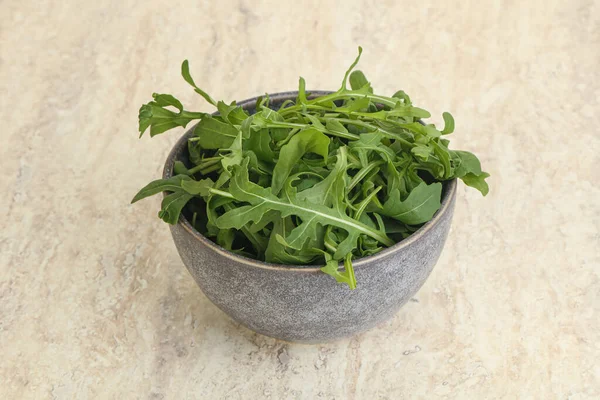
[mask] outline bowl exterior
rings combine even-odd
[[[259,333],[284,340],[302,342],[323,342],[353,335],[369,329],[393,316],[423,285],[441,254],[450,227],[454,200],[450,207],[438,221],[420,239],[397,251],[356,265],[355,270],[358,288],[350,291],[347,286],[336,283],[334,279],[317,270],[262,268],[237,260],[201,243],[181,224],[170,227],[178,251],[185,265],[205,295],[217,306],[236,321]]]
[[[185,265],[205,295],[218,307],[236,321],[261,334],[289,341],[315,343],[351,336],[369,329],[393,316],[423,285],[438,260],[449,232],[455,203],[456,181],[446,183],[442,207],[435,217],[407,240],[378,254],[355,261],[354,266],[358,289],[352,290],[312,266],[280,266],[262,263],[232,254],[194,231],[190,224],[182,217],[178,224],[171,226],[172,235],[177,249]],[[191,132],[187,133],[177,144],[167,160],[164,177],[171,176],[173,161],[178,159]],[[272,99],[283,100],[296,97],[294,92],[271,95]],[[251,100],[239,103],[246,106],[253,104]]]

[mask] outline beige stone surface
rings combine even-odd
[[[157,1],[4,1],[0,3],[0,326],[0,399],[162,399],[406,399],[410,398],[541,399],[594,399],[600,396],[600,2],[590,0],[560,1],[363,2]],[[179,77],[179,62],[188,57],[197,82],[215,97],[231,100],[295,88],[301,73],[311,88],[336,89],[359,44],[366,50],[360,65],[377,89],[389,94],[402,87],[441,121],[441,112],[452,111],[458,123],[453,146],[476,152],[491,175],[491,194],[485,198],[461,185],[453,228],[442,257],[424,288],[392,320],[356,338],[318,346],[291,344],[260,336],[233,322],[205,298],[182,265],[165,225],[156,218],[159,199],[128,205],[137,189],[160,174],[162,162],[180,131],[157,138],[136,138],[137,109],[155,91],[172,93],[201,110],[210,110]]]

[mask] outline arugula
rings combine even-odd
[[[183,213],[199,231],[227,250],[263,261],[290,264],[321,263],[322,271],[352,289],[358,287],[351,259],[372,255],[409,236],[433,217],[440,207],[444,181],[457,178],[486,195],[489,189],[479,159],[469,151],[449,150],[447,136],[455,131],[455,121],[450,113],[443,113],[444,129],[421,122],[431,113],[413,105],[411,98],[401,89],[390,97],[375,93],[364,73],[354,69],[363,52],[359,46],[359,54],[345,74],[341,86],[336,92],[308,100],[305,80],[300,77],[298,95],[295,101],[288,100],[278,108],[271,106],[268,94],[258,99],[255,113],[251,115],[235,103],[218,102],[197,86],[191,75],[187,60],[182,63],[181,72],[184,80],[217,111],[213,115],[186,110],[180,101],[168,94],[153,94],[153,100],[139,108],[139,136],[149,129],[151,137],[198,120],[188,144],[189,158],[175,163],[173,177],[150,182],[136,194],[131,203],[162,192],[168,193],[162,201],[159,217],[169,224],[176,224]]]

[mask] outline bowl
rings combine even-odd
[[[456,179],[444,183],[440,208],[433,218],[408,238],[372,256],[356,259],[353,263],[358,287],[353,291],[319,270],[320,266],[279,265],[262,262],[235,254],[221,247],[195,230],[182,213],[178,223],[170,228],[178,252],[186,267],[204,294],[219,308],[234,320],[254,331],[272,337],[293,342],[318,343],[351,336],[367,330],[391,318],[422,286],[430,274],[442,251],[451,225],[456,195]],[[172,177],[175,160],[185,161],[187,156],[187,141],[193,134],[193,126],[175,145],[165,163],[163,178]],[[297,92],[270,93],[271,107],[277,107],[287,100],[296,98]],[[257,97],[237,103],[245,109],[253,113]],[[312,98],[331,92],[312,91]]]

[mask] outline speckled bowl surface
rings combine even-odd
[[[195,230],[182,214],[177,224],[170,227],[178,251],[185,265],[205,295],[218,307],[236,321],[261,334],[289,341],[315,343],[346,337],[365,331],[390,318],[419,290],[431,272],[441,253],[450,228],[456,196],[456,180],[444,183],[441,208],[432,219],[407,239],[374,255],[353,261],[358,289],[351,290],[320,271],[318,266],[301,266],[269,264],[237,255],[222,248]],[[187,140],[194,134],[192,127],[176,144],[168,157],[164,169],[163,178],[172,177],[174,161],[187,158]],[[270,95],[271,105],[276,107],[286,100],[296,98],[298,92],[284,92]],[[253,113],[256,98],[237,103],[245,109]],[[330,93],[312,91],[312,97]]]

